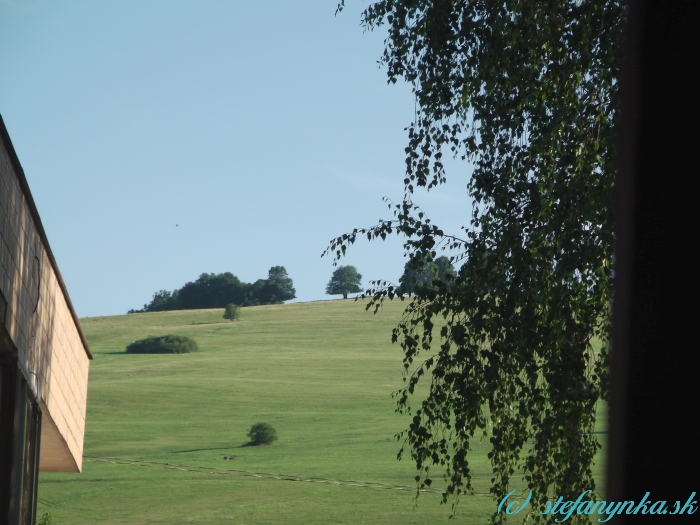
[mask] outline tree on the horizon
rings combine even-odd
[[[362,277],[361,275],[354,266],[349,265],[347,266],[339,266],[333,273],[326,287],[326,294],[331,295],[337,295],[342,294],[344,299],[347,299],[349,293],[356,293],[362,291],[361,284]]]
[[[615,130],[619,117],[619,62],[625,11],[622,0],[571,0],[484,2],[469,0],[381,0],[370,3],[361,16],[364,29],[388,28],[382,59],[390,84],[402,79],[411,85],[416,98],[415,118],[409,125],[403,200],[392,207],[395,218],[336,237],[326,251],[340,259],[358,238],[383,239],[394,232],[404,237],[404,249],[415,270],[446,248],[461,265],[452,286],[437,285],[429,294],[414,296],[392,336],[403,348],[406,386],[398,395],[398,410],[411,413],[411,424],[399,438],[418,469],[418,489],[430,486],[436,474],[447,481],[443,500],[473,491],[471,445],[484,438],[490,443],[491,493],[499,502],[513,487],[513,476],[522,477],[532,493],[534,523],[553,522],[555,516],[538,513],[553,494],[568,500],[597,489],[591,466],[601,446],[595,431],[597,401],[606,400],[613,282],[613,230],[611,206],[615,176]],[[447,232],[432,222],[413,200],[417,188],[431,189],[447,182],[443,153],[470,162],[469,200],[454,211],[459,215],[472,202],[471,219],[460,231]],[[383,299],[396,297],[397,287],[385,281],[373,283],[368,307],[377,310]],[[503,508],[492,516],[493,523],[503,523],[507,517]],[[588,517],[576,515],[572,522],[588,522]],[[415,388],[426,380],[429,390]]]
[[[144,306],[144,311],[163,311],[175,309],[177,302],[177,293],[174,294],[166,290],[160,290],[154,294],[150,303]]]
[[[451,286],[456,276],[456,272],[452,263],[448,257],[441,256],[433,261],[429,261],[409,260],[405,265],[404,272],[399,280],[400,285],[397,289],[397,293],[411,295],[418,293],[424,293],[435,288],[435,281],[439,281],[446,286]]]
[[[297,298],[296,297],[296,291],[293,285],[292,279],[288,275],[284,266],[275,266],[269,269],[267,282],[269,287],[266,292],[270,303],[276,303]]]

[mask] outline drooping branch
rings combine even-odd
[[[418,469],[418,487],[432,484],[430,467],[442,470],[446,481],[444,499],[472,491],[468,446],[477,433],[488,434],[493,477],[491,492],[497,499],[507,494],[516,471],[532,491],[536,507],[553,495],[574,496],[596,487],[590,466],[600,446],[592,432],[597,401],[606,397],[610,304],[613,286],[611,201],[614,177],[614,136],[617,108],[619,50],[624,14],[622,2],[611,0],[516,0],[497,3],[474,0],[385,0],[372,3],[363,13],[363,25],[370,29],[386,28],[388,34],[382,59],[390,84],[402,78],[413,87],[417,104],[416,117],[408,127],[404,202],[393,206],[394,219],[335,239],[327,251],[340,258],[360,234],[372,240],[394,233],[403,236],[406,255],[417,264],[434,259],[439,248],[451,248],[462,263],[453,283],[427,288],[414,297],[391,337],[403,348],[407,385],[398,396],[398,409],[410,409],[409,402],[419,381],[430,381],[429,393],[419,404],[402,439]],[[428,190],[448,180],[442,158],[447,149],[458,158],[471,160],[473,168],[468,188],[475,205],[465,239],[448,235],[430,222],[412,200],[418,187]],[[384,281],[365,293],[371,307],[397,295],[398,288]],[[534,513],[535,523],[554,519]],[[506,516],[494,514],[493,521],[500,522]]]

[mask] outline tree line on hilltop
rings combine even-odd
[[[251,284],[243,282],[230,272],[218,273],[202,273],[196,281],[187,283],[181,288],[173,291],[161,290],[155,293],[151,301],[143,306],[142,310],[129,310],[130,313],[155,312],[159,311],[212,308],[223,308],[230,304],[249,306],[279,303],[296,298],[292,280],[283,266],[274,266],[269,270],[267,279],[260,279]]]
[[[396,289],[396,294],[412,296],[426,296],[434,292],[440,287],[447,289],[451,288],[457,273],[449,257],[441,256],[433,260],[429,258],[423,259],[413,259],[407,262],[402,275],[399,280],[399,285]],[[349,293],[355,293],[362,292],[362,276],[354,265],[341,265],[336,268],[326,287],[326,294],[331,295],[342,295],[346,300]]]

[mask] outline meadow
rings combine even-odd
[[[389,302],[375,315],[365,311],[362,302],[340,300],[242,308],[239,321],[223,320],[223,309],[178,311],[88,318],[80,320],[94,356],[90,370],[83,470],[81,474],[40,474],[38,515],[52,513],[53,525],[106,524],[399,524],[448,523],[451,507],[440,504],[440,493],[423,493],[415,499],[415,467],[409,458],[395,460],[400,445],[393,436],[408,425],[410,417],[396,413],[391,394],[403,385],[400,346],[390,344],[391,332],[407,303]],[[137,339],[170,333],[191,336],[201,350],[192,354],[126,355],[125,346]],[[486,523],[496,504],[489,496],[465,496],[460,499],[455,518],[457,523]],[[472,455],[475,490],[487,493],[492,470],[486,457],[488,442],[473,445]],[[246,431],[259,420],[275,426],[280,439],[271,446],[246,447]],[[602,453],[596,467],[599,481],[603,470]],[[433,486],[445,486],[438,476]]]

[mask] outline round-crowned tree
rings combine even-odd
[[[348,293],[356,293],[362,291],[361,284],[362,277],[361,275],[354,266],[349,265],[347,266],[339,266],[333,273],[331,278],[326,287],[326,294],[333,295],[342,294],[345,299],[347,299]]]
[[[250,440],[248,444],[253,446],[264,445],[269,445],[278,439],[276,430],[268,423],[259,422],[253,425],[248,432],[248,436]]]
[[[198,351],[198,345],[194,340],[186,336],[169,334],[162,336],[154,336],[135,341],[126,347],[126,353],[132,353],[151,354],[172,353],[177,354],[194,352]]]

